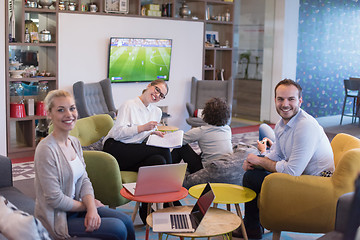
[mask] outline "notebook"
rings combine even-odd
[[[173,192],[180,191],[182,186],[186,171],[187,167],[187,163],[180,163],[176,164],[171,164],[148,166],[140,167],[138,172],[137,183],[124,183],[123,187],[127,189],[132,195],[137,196],[169,192]]]
[[[210,207],[215,197],[212,188],[208,182],[203,191],[190,213],[188,212],[156,212],[152,213],[153,221],[153,232],[195,232],[197,228],[200,224],[206,213]]]

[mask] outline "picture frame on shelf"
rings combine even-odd
[[[129,0],[104,0],[105,2],[105,12],[108,13],[120,13],[125,14],[129,13]]]
[[[212,44],[219,43],[219,33],[216,31],[206,31],[205,36],[205,42],[208,43]]]

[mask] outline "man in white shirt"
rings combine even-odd
[[[307,175],[319,175],[324,171],[329,171],[333,172],[335,170],[332,149],[329,141],[323,129],[314,118],[301,109],[302,99],[302,90],[299,84],[289,79],[284,79],[275,86],[275,103],[277,112],[281,117],[275,128],[275,141],[270,150],[265,156],[261,155],[257,156],[253,154],[249,154],[243,164],[243,168],[246,172],[243,178],[243,186],[252,189],[258,194],[260,193],[262,182],[267,175],[276,172],[286,173],[294,176]],[[244,220],[247,233],[249,238],[258,239],[262,238],[263,229],[259,220],[259,210],[257,206],[257,197],[252,201],[245,204],[245,215]],[[233,232],[233,236],[238,237],[242,237],[241,231],[238,229]]]

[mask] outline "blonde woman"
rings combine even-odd
[[[171,163],[171,155],[169,149],[146,145],[146,139],[151,134],[155,134],[162,136],[164,133],[157,131],[157,126],[161,119],[162,115],[161,109],[153,104],[158,102],[164,99],[168,92],[168,87],[164,80],[155,80],[150,83],[140,96],[125,102],[120,106],[115,124],[103,141],[104,145],[103,150],[114,156],[117,160],[122,171],[137,171],[142,166],[157,165],[162,164]]]
[[[48,93],[45,102],[48,118],[52,121],[53,127],[53,132],[40,142],[37,147],[35,153],[35,184],[36,196],[35,215],[42,223],[54,239],[66,239],[72,237],[86,237],[90,238],[131,240],[135,239],[135,235],[133,225],[129,216],[122,212],[104,207],[102,203],[94,198],[94,192],[90,181],[85,170],[85,165],[82,151],[80,143],[78,139],[69,135],[69,133],[75,125],[78,115],[74,99],[68,92],[61,90],[55,90]]]
[[[141,95],[133,99],[128,100],[121,105],[118,111],[116,122],[103,141],[103,151],[107,152],[112,155],[117,159],[119,166],[122,171],[137,171],[142,166],[159,165],[172,163],[170,150],[167,148],[163,148],[146,145],[146,139],[151,134],[155,134],[162,136],[164,133],[157,131],[157,126],[161,119],[162,115],[161,109],[153,104],[165,99],[168,92],[168,87],[165,81],[161,80],[156,80],[148,84],[147,88],[143,90]],[[140,216],[144,224],[146,223],[147,210],[147,206],[144,202],[139,209]]]

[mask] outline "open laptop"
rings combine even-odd
[[[152,213],[153,221],[153,232],[195,232],[200,223],[204,217],[206,213],[210,207],[215,197],[214,193],[209,183],[207,183],[201,195],[198,199],[196,203],[190,213],[188,212],[156,212]]]
[[[186,171],[187,167],[187,163],[180,163],[176,164],[170,164],[149,166],[139,167],[138,175],[136,183],[124,183],[123,186],[127,190],[133,195],[136,196],[161,193],[172,192],[180,191],[182,186]]]

